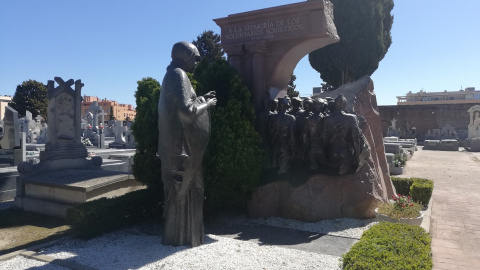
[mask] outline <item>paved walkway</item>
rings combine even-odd
[[[419,149],[407,163],[406,172],[402,177],[417,177],[430,179],[434,181],[434,187],[430,233],[432,237],[432,248],[434,269],[438,270],[449,269],[480,269],[480,153],[461,151],[456,152],[423,150]]]

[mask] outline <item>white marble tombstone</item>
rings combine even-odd
[[[476,105],[467,110],[470,115],[470,122],[468,128],[468,137],[469,139],[480,138],[480,105]]]
[[[0,142],[0,147],[3,149],[8,149],[10,150],[20,146],[20,133],[19,129],[20,129],[18,116],[18,112],[14,109],[8,106],[7,106],[5,110],[3,121],[4,122],[3,129],[3,136]]]

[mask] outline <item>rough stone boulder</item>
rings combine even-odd
[[[395,192],[388,171],[381,130],[381,124],[374,92],[373,81],[367,76],[354,82],[346,84],[333,92],[322,93],[320,97],[335,97],[342,93],[347,99],[347,111],[356,114],[359,119],[361,129],[366,139],[370,152],[365,165],[354,174],[338,176],[319,173],[307,173],[299,171],[293,171],[288,174],[289,180],[281,175],[269,183],[257,188],[248,204],[249,214],[254,217],[268,217],[275,216],[313,222],[321,220],[345,217],[352,218],[367,218],[374,217],[375,204],[381,201],[387,201]],[[303,179],[299,186],[296,174]]]

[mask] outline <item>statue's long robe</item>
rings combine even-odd
[[[207,106],[203,97],[197,97],[186,73],[172,63],[168,68],[163,81],[158,108],[159,146],[158,153],[161,160],[162,173],[165,195],[163,244],[177,246],[186,245],[197,246],[204,243],[203,211],[204,189],[202,159],[210,137],[210,121]]]

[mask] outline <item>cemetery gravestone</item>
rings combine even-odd
[[[115,121],[115,125],[114,125],[113,129],[115,133],[115,141],[109,144],[109,148],[126,148],[125,133],[128,129],[126,126],[123,126],[123,121]]]
[[[0,145],[1,149],[8,149],[10,150],[20,146],[19,125],[18,112],[14,109],[8,106],[7,106],[5,110],[5,114],[3,120],[4,124],[3,129],[3,136],[0,141]]]
[[[47,131],[49,135],[46,139],[45,150],[40,152],[40,160],[39,164],[34,165],[28,162],[21,163],[18,167],[20,174],[30,175],[65,169],[99,169],[102,162],[101,158],[97,159],[87,160],[87,150],[81,141],[80,118],[81,113],[80,109],[81,95],[81,89],[83,85],[80,80],[75,81],[71,80],[64,82],[60,77],[55,77],[55,81],[59,84],[56,88],[54,84],[56,82],[50,80],[47,85],[48,91],[48,123]],[[75,83],[75,91],[70,87]]]
[[[93,101],[89,108],[89,110],[92,114],[92,130],[95,131],[96,131],[99,125],[99,118],[100,114],[102,116],[102,120],[100,122],[103,126],[104,120],[103,116],[105,115],[105,114],[102,109],[102,107],[98,105],[98,101]]]
[[[470,122],[468,126],[468,138],[465,140],[464,145],[467,150],[476,152],[480,151],[480,105],[476,105],[467,110],[470,115]]]
[[[97,156],[89,159],[86,147],[82,144],[80,124],[81,114],[80,107],[82,82],[78,80],[74,82],[73,80],[64,81],[58,77],[54,77],[59,87],[54,87],[54,81],[48,81],[48,135],[44,151],[40,151],[40,161],[37,165],[30,162],[21,162],[17,168],[20,174],[17,178],[17,193],[15,199],[15,204],[24,210],[64,218],[67,209],[77,204],[103,197],[119,196],[131,191],[143,188],[141,184],[129,173],[101,170],[102,158]],[[75,91],[70,87],[75,83]]]

